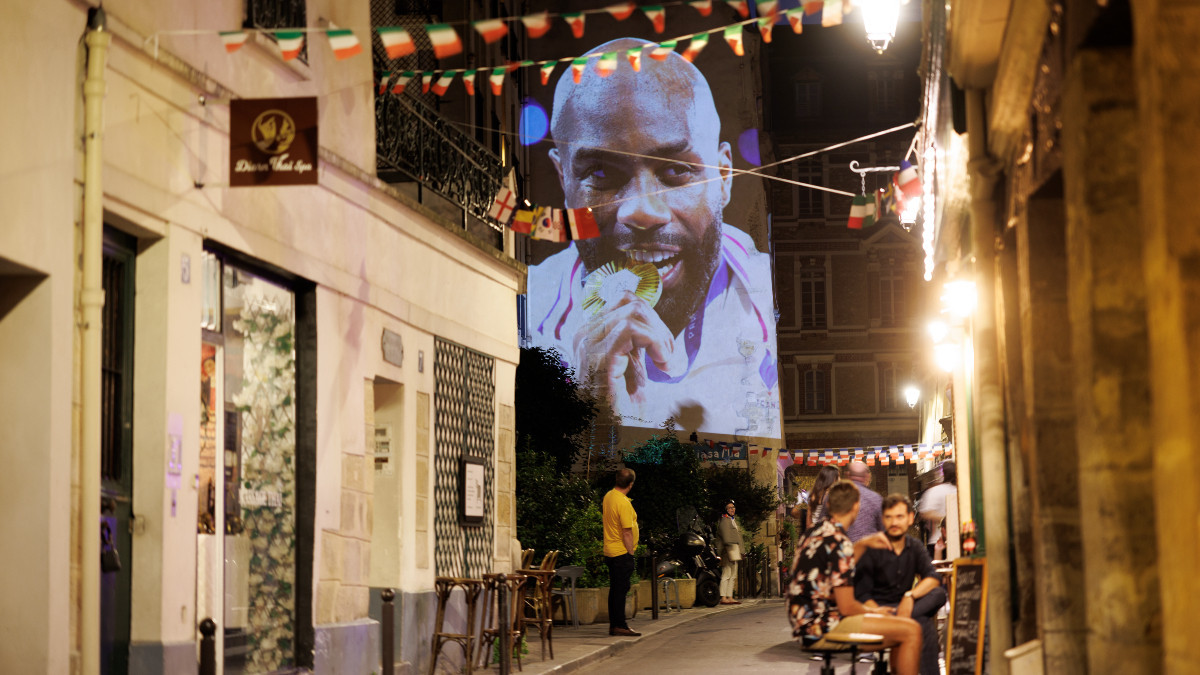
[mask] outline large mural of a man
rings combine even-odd
[[[708,80],[693,64],[672,50],[664,59],[643,59],[638,71],[626,66],[607,74],[589,66],[577,82],[568,70],[555,85],[550,125],[554,146],[548,151],[568,209],[591,208],[601,236],[577,241],[529,268],[529,328],[535,345],[555,348],[576,372],[609,398],[625,426],[658,427],[670,416],[696,431],[763,438],[779,438],[778,369],[770,256],[757,250],[750,234],[724,222],[731,200],[734,171],[730,143],[721,140],[721,121]],[[640,50],[649,43],[635,38],[619,38],[592,49],[591,54]]]

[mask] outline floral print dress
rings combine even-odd
[[[797,549],[792,565],[792,574],[788,586],[788,616],[795,637],[809,636],[818,637],[833,629],[841,618],[834,595],[834,589],[840,586],[853,586],[854,566],[853,545],[840,525],[827,519],[816,527]]]

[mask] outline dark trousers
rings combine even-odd
[[[608,601],[608,607],[610,628],[628,628],[625,615],[626,597],[631,587],[631,577],[635,567],[635,560],[633,556],[627,553],[626,554],[614,557],[605,557],[604,561],[609,570],[610,582]]]
[[[939,640],[936,621],[938,611],[946,604],[948,596],[945,589],[940,585],[924,596],[915,600],[913,608],[912,618],[920,624],[922,631],[922,645],[919,671],[920,675],[939,675]],[[896,607],[896,603],[888,606]]]

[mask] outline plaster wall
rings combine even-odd
[[[120,0],[104,3],[114,37],[106,75],[103,187],[106,212],[139,239],[136,316],[133,589],[132,640],[149,645],[189,644],[195,639],[196,473],[198,465],[197,405],[201,293],[198,273],[204,241],[216,242],[316,283],[318,332],[317,499],[314,563],[314,619],[317,624],[350,625],[367,616],[373,482],[365,420],[374,403],[363,383],[380,375],[405,386],[400,450],[401,540],[415,543],[399,555],[404,585],[416,591],[432,587],[432,464],[429,460],[434,335],[496,357],[497,406],[510,406],[518,351],[514,295],[523,285],[523,267],[479,246],[374,178],[374,124],[370,58],[364,55],[336,63],[322,35],[309,42],[309,65],[284,64],[266,43],[227,56],[215,32],[196,36],[163,35],[146,42],[159,29],[222,29],[240,25],[243,2],[144,4]],[[85,6],[65,1],[34,3],[0,0],[0,87],[21,93],[21,104],[0,106],[6,151],[0,158],[0,273],[25,272],[46,277],[17,299],[5,279],[0,326],[0,372],[21,400],[6,400],[0,420],[21,431],[4,448],[11,478],[35,491],[5,493],[5,513],[25,513],[23,521],[6,523],[3,539],[33,553],[0,586],[0,671],[65,673],[77,637],[77,578],[71,575],[72,455],[74,309],[79,105],[77,47],[86,19]],[[322,156],[318,187],[228,188],[228,97],[318,96]],[[317,2],[308,2],[310,26],[325,18],[354,28],[368,24],[368,3]],[[179,414],[183,424],[183,471],[173,495],[165,472],[168,419]],[[379,341],[384,326],[401,334],[408,355],[400,368],[381,361]],[[500,487],[498,499],[511,501],[511,488]],[[512,452],[511,433],[497,451]],[[424,373],[416,367],[420,350],[425,354]],[[338,582],[331,596],[323,581]],[[511,471],[496,474],[511,485]],[[321,566],[336,557],[341,568]]]
[[[63,673],[71,668],[73,601],[71,556],[76,543],[72,536],[76,393],[72,367],[75,356],[74,300],[78,193],[75,185],[76,115],[79,31],[63,27],[83,24],[69,3],[28,3],[17,0],[0,0],[0,84],[9,93],[0,109],[0,202],[0,323],[0,423],[6,431],[0,451],[7,486],[0,496],[0,512],[8,515],[0,525],[0,538],[9,553],[0,587],[0,671]]]

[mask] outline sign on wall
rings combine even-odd
[[[231,101],[230,124],[230,185],[234,187],[309,185],[317,185],[318,127],[317,99],[313,97],[298,98],[250,99],[235,99]]]

